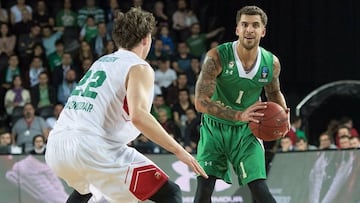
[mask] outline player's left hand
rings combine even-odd
[[[288,127],[287,132],[286,130],[282,136],[283,137],[289,132],[291,127],[290,118],[290,108],[286,108],[288,109],[285,109],[286,115],[287,113],[288,121]]]
[[[208,177],[208,176],[204,170],[193,156],[184,149],[183,149],[177,153],[175,153],[178,159],[187,165],[198,175],[200,175],[207,179]]]

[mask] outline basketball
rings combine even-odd
[[[288,129],[288,115],[285,109],[281,106],[276,103],[272,102],[267,102],[267,107],[268,108],[257,111],[258,112],[265,113],[263,117],[256,118],[260,121],[259,123],[251,122],[250,121],[249,126],[254,135],[259,138],[265,141],[272,141],[277,139],[281,137]]]

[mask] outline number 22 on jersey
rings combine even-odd
[[[101,71],[101,70],[93,72],[92,70],[89,70],[79,82],[76,88],[72,91],[71,95],[81,96],[90,98],[95,99],[98,93],[97,93],[96,89],[102,85],[106,78],[106,74],[105,71]]]

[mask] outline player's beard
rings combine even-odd
[[[249,40],[245,38],[244,37],[241,41],[240,39],[240,42],[243,47],[248,50],[251,50],[258,46],[258,40],[256,39]]]

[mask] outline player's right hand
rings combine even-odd
[[[238,120],[245,122],[254,122],[259,123],[260,121],[256,118],[263,117],[264,115],[264,113],[256,112],[259,110],[267,108],[267,102],[256,102],[256,103],[250,106],[244,111],[239,113],[237,117],[238,117],[237,121]]]
[[[207,179],[208,177],[208,175],[206,173],[194,157],[184,149],[185,150],[180,151],[179,153],[175,153],[178,159],[190,167],[197,175],[201,175],[203,177]]]

